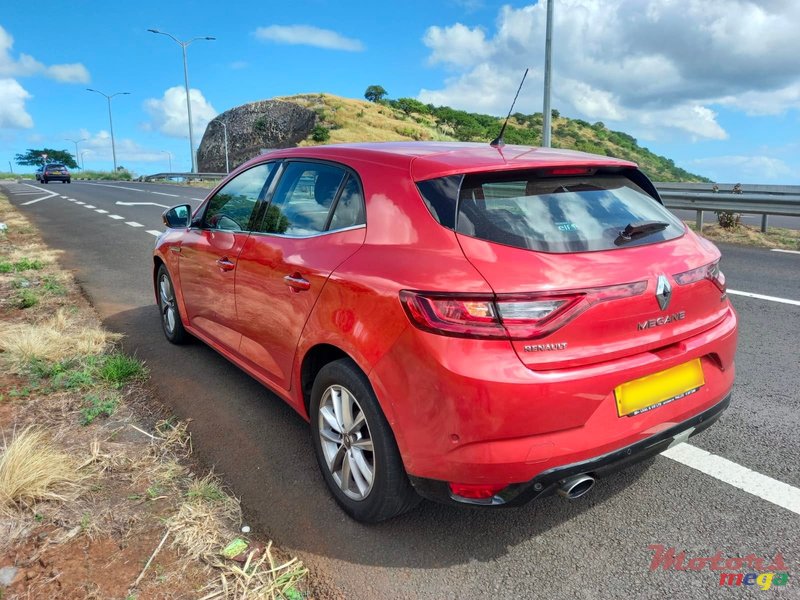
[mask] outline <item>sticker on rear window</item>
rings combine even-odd
[[[555,224],[559,231],[568,232],[578,231],[579,228],[577,224],[570,222],[556,222]]]

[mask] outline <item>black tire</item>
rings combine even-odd
[[[190,341],[191,336],[185,329],[181,319],[180,311],[175,296],[173,283],[166,267],[162,264],[159,268],[156,277],[156,287],[159,310],[161,319],[162,329],[168,341],[177,345],[183,345]],[[166,288],[161,287],[166,284]]]
[[[42,181],[43,184],[47,184],[48,182],[49,181],[45,178],[43,178]]]
[[[317,375],[312,388],[310,408],[312,442],[320,469],[327,485],[338,504],[355,520],[366,523],[376,523],[399,515],[415,507],[421,500],[412,487],[404,468],[394,436],[367,378],[351,359],[340,359],[324,366]],[[370,489],[359,500],[349,496],[339,484],[327,462],[320,431],[320,419],[324,422],[323,427],[330,433],[336,434],[320,414],[321,405],[330,399],[330,390],[343,388],[350,394],[355,402],[353,415],[363,414],[366,423],[360,426],[356,433],[348,434],[349,443],[344,442],[345,435],[338,434],[342,443],[325,438],[329,453],[338,445],[342,465],[351,452],[361,452],[356,445],[371,438],[372,480]],[[355,463],[348,460],[348,465],[354,464],[353,471],[359,470]],[[348,492],[359,494],[359,489]]]
[[[66,183],[71,184],[71,179],[67,179],[66,182]]]

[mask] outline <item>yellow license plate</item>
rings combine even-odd
[[[625,383],[615,388],[615,396],[619,416],[633,416],[656,408],[674,400],[678,400],[695,392],[704,385],[704,376],[700,359],[696,359],[672,368]]]

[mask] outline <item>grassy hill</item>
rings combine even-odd
[[[503,122],[500,118],[425,104],[410,98],[383,101],[376,103],[324,94],[304,94],[277,99],[293,102],[314,110],[318,116],[318,124],[311,136],[300,145],[370,141],[430,140],[446,141],[491,141],[498,133]],[[552,122],[552,146],[633,160],[655,181],[711,181],[676,166],[672,160],[655,154],[646,148],[639,146],[635,138],[625,133],[609,130],[600,122],[592,124],[582,120],[560,117],[555,110]],[[527,115],[514,112],[504,135],[506,143],[536,146],[541,143],[542,113]]]

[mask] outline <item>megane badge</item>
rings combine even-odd
[[[667,309],[671,300],[672,288],[665,275],[662,274],[658,277],[656,289],[656,298],[662,311]]]

